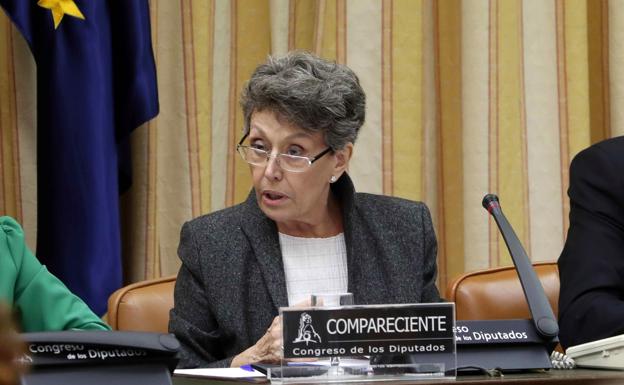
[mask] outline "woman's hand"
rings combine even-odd
[[[282,325],[281,316],[275,317],[267,331],[255,344],[232,359],[231,367],[238,367],[245,364],[261,362],[270,363],[278,363],[283,356],[282,329]]]
[[[276,316],[273,320],[266,333],[252,346],[238,355],[234,357],[231,363],[231,367],[239,367],[246,364],[261,362],[268,363],[278,363],[282,360],[283,356],[282,325],[282,320],[280,316]],[[308,307],[312,305],[309,299],[292,306],[295,307]]]

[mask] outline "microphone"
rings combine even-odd
[[[502,212],[498,196],[489,193],[483,198],[482,205],[494,218],[509,250],[531,314],[532,319],[457,320],[455,334],[457,345],[457,371],[470,372],[476,368],[489,369],[496,368],[502,371],[516,371],[546,369],[552,369],[552,364],[549,356],[558,342],[558,325],[542,286],[525,251],[511,226]]]
[[[559,330],[557,322],[540,282],[520,241],[502,211],[498,197],[494,194],[488,194],[483,197],[482,205],[494,218],[506,244],[511,256],[521,283],[536,330],[539,335],[547,340],[557,336]]]

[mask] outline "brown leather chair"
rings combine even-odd
[[[498,319],[530,319],[530,312],[521,285],[514,267],[500,267],[466,273],[456,278],[448,284],[446,300],[456,302],[456,319],[461,320]],[[558,268],[555,262],[548,263],[537,263],[533,266],[547,296],[554,313],[556,317],[558,313],[559,279]]]
[[[116,291],[108,298],[108,322],[113,330],[159,332],[168,333],[169,312],[174,302],[173,297],[176,275],[172,276],[138,282],[121,288]]]
[[[456,278],[448,284],[446,299],[456,303],[456,316],[458,320],[487,319],[525,319],[530,317],[527,303],[514,267],[501,267],[466,273]],[[111,295],[108,302],[108,322],[114,330],[168,332],[169,311],[173,306],[173,294],[176,276],[143,281],[126,286],[118,290]],[[555,315],[558,313],[559,278],[557,264],[552,262],[549,263],[537,263],[533,265],[545,291]]]

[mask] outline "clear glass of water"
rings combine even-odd
[[[352,305],[354,304],[353,297],[353,293],[339,293],[335,294],[311,294],[311,306],[316,307],[335,307]]]
[[[311,294],[311,306],[316,307],[336,307],[354,305],[353,297],[353,293],[348,293],[326,294]],[[340,357],[331,357],[330,362],[331,370],[332,374],[338,374],[338,371],[340,363]]]

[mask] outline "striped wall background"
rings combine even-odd
[[[503,208],[534,261],[557,260],[568,227],[568,164],[578,151],[601,139],[624,134],[624,109],[616,108],[624,98],[624,41],[616,33],[624,28],[624,1],[605,0],[151,0],[152,30],[158,73],[161,114],[133,134],[134,186],[122,199],[125,262],[128,282],[175,273],[179,265],[176,252],[181,223],[195,217],[242,201],[251,187],[247,167],[233,152],[241,133],[242,115],[237,103],[240,89],[253,70],[268,54],[303,48],[350,66],[358,73],[368,98],[367,121],[359,137],[350,171],[358,190],[426,201],[434,217],[439,243],[440,288],[461,272],[511,263],[503,243],[480,203],[485,192],[498,192]],[[15,216],[24,225],[30,245],[34,248],[36,218],[35,117],[34,65],[22,38],[4,16],[0,14],[0,213]]]

